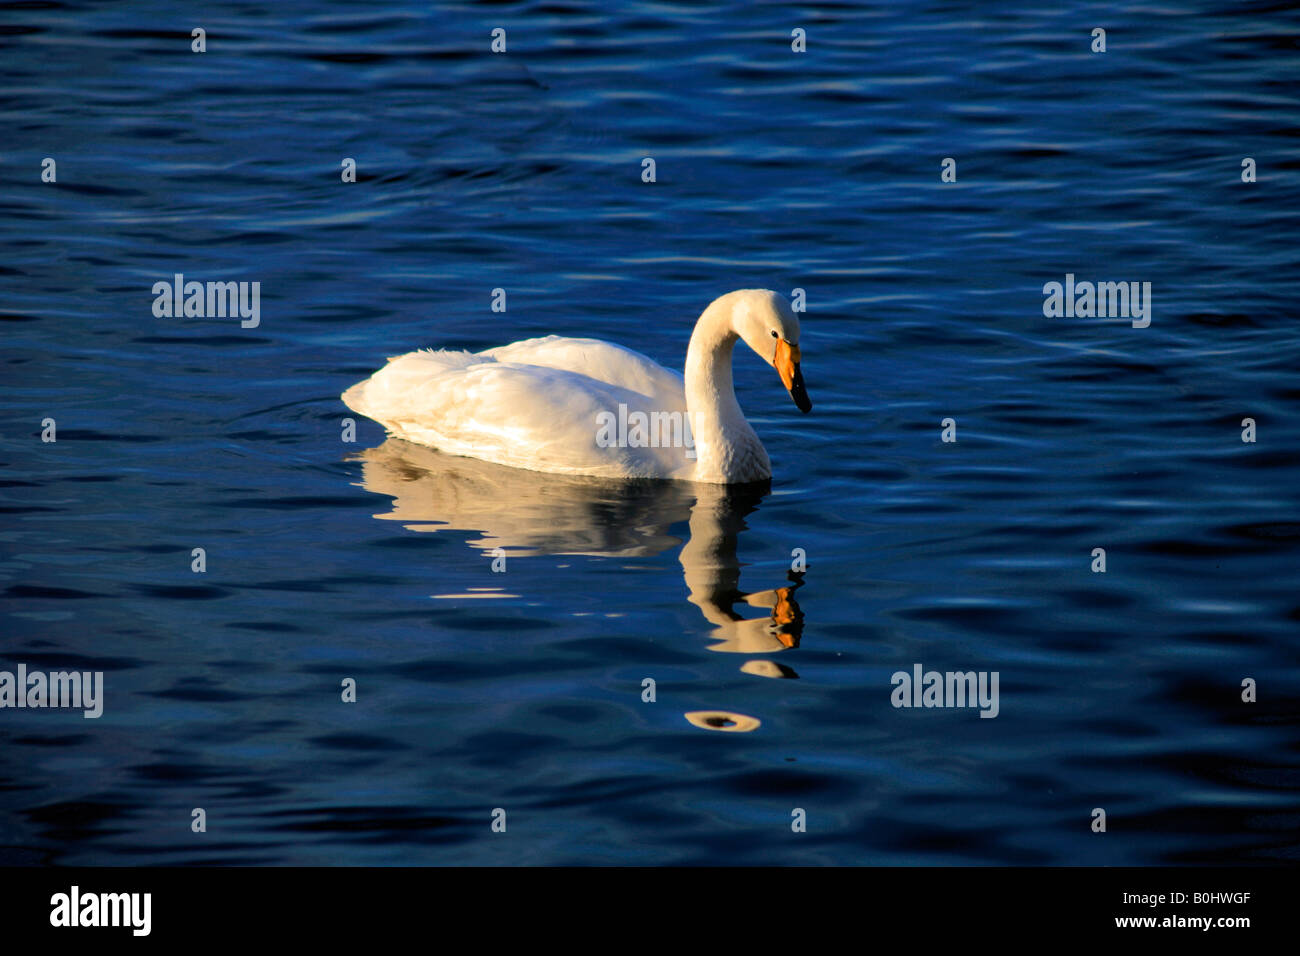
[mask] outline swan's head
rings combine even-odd
[[[799,345],[800,329],[798,319],[787,301],[781,296],[769,290],[743,290],[732,294],[736,298],[732,305],[731,328],[752,349],[776,369],[798,408],[805,413],[811,411],[812,404],[806,391],[800,368],[801,354]]]

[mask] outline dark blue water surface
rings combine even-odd
[[[1114,864],[1295,861],[1300,848],[1298,360],[1300,356],[1300,17],[1283,4],[603,4],[573,0],[513,4],[81,3],[0,4],[0,308],[4,396],[0,435],[0,668],[102,670],[105,713],[0,709],[0,861],[60,863],[553,864]],[[693,321],[715,295],[746,286],[805,292],[803,366],[815,411],[800,416],[769,367],[737,352],[737,394],[774,461],[771,488],[699,493],[688,485],[579,481],[481,465],[389,439],[365,418],[347,444],[340,393],[398,353],[425,346],[480,349],[546,333],[609,338],[680,369]],[[892,707],[891,674],[923,668],[999,672],[1001,713]],[[173,276],[261,283],[261,321],[154,317],[152,285]],[[1043,316],[1044,283],[1077,279],[1151,282],[1151,323]],[[782,629],[735,595],[782,588]],[[759,721],[740,733],[689,722],[697,710]],[[190,52],[194,26],[207,29],[207,53]],[[492,28],[507,30],[507,53],[490,52]],[[359,182],[341,182],[343,158],[356,158]],[[957,182],[939,181],[944,157],[957,160]],[[1258,703],[1241,702],[1243,679],[1258,681]],[[1092,28],[1107,29],[1107,52],[1092,53]],[[806,29],[807,53],[791,52],[792,29]]]

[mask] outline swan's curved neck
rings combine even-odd
[[[735,396],[732,374],[732,350],[739,337],[731,326],[731,308],[725,297],[709,306],[698,320],[690,340],[685,365],[685,396],[696,452],[696,475],[701,480],[747,481],[768,477],[766,455],[756,434],[746,420]]]
[[[716,425],[730,419],[745,420],[735,396],[732,375],[732,361],[733,347],[739,336],[730,328],[729,310],[717,308],[715,303],[701,315],[690,338],[685,364],[685,387],[687,407],[693,418],[701,417],[700,425],[707,428],[710,420]]]

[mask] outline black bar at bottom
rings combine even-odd
[[[1295,927],[1296,868],[1125,868],[566,869],[340,868],[9,868],[0,870],[0,920],[7,944],[22,939],[81,943],[149,938],[167,943],[274,942],[336,946],[349,940],[373,941],[395,934],[465,929],[493,940],[513,930],[542,942],[544,936],[607,941],[684,933],[701,920],[728,935],[845,930],[866,942],[878,929],[914,929],[926,943],[1093,938],[1184,941],[1194,936],[1226,945],[1284,934]],[[113,922],[119,926],[84,926],[84,922]]]

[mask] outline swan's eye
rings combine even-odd
[[[775,330],[771,330],[771,334],[773,338],[777,338],[779,333]]]

